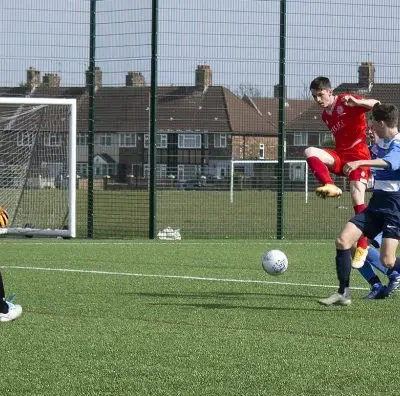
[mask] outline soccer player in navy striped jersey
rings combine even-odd
[[[349,289],[352,258],[351,253],[351,247],[363,236],[373,239],[382,231],[382,243],[380,251],[380,261],[388,269],[387,273],[389,280],[386,290],[387,296],[391,295],[400,287],[400,263],[396,258],[396,251],[400,238],[400,135],[398,129],[399,110],[396,106],[389,104],[382,104],[378,103],[373,108],[370,122],[375,134],[378,138],[373,148],[375,159],[348,162],[342,170],[346,175],[360,167],[368,166],[375,168],[375,183],[372,196],[366,209],[349,220],[336,241],[336,267],[339,284],[338,291],[324,299],[320,299],[319,303],[327,306],[334,305],[349,305],[351,301]]]

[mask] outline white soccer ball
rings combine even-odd
[[[262,258],[262,264],[263,268],[268,274],[273,275],[279,275],[283,273],[287,270],[288,266],[288,260],[286,254],[279,250],[271,250],[265,252]]]

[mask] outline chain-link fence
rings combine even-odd
[[[327,75],[338,90],[400,104],[397,44],[400,6],[390,1],[377,4],[372,0],[345,2],[272,0],[268,1],[207,1],[178,0],[142,1],[122,0],[84,1],[22,0],[15,2],[0,0],[2,32],[0,39],[0,96],[64,97],[77,99],[77,236],[128,238],[148,237],[153,215],[157,232],[168,227],[179,229],[183,238],[274,238],[279,235],[289,238],[332,238],[353,212],[346,180],[337,179],[346,194],[339,200],[318,200],[313,192],[317,185],[304,160],[303,150],[309,146],[324,147],[331,143],[329,131],[320,119],[320,111],[310,96],[308,87],[313,77]],[[151,148],[154,140],[155,164],[151,162]],[[150,175],[153,171],[156,182],[153,192]],[[157,85],[151,84],[155,74]],[[151,107],[154,96],[156,107]]]

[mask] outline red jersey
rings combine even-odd
[[[366,144],[366,118],[365,113],[369,111],[368,108],[360,106],[348,106],[343,103],[343,97],[349,94],[339,94],[336,99],[331,112],[326,109],[322,112],[322,119],[328,127],[334,137],[335,143],[335,149],[340,152],[341,151],[348,150],[360,143]],[[351,95],[357,99],[361,99],[360,96],[351,94]]]

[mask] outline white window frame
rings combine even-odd
[[[41,163],[41,167],[44,171],[45,169],[48,176],[49,177],[54,177],[58,176],[63,173],[64,168],[65,164],[58,162],[43,162]]]
[[[178,148],[181,149],[201,149],[201,134],[189,133],[181,133],[179,134],[178,135]]]
[[[217,148],[226,148],[227,144],[227,135],[225,134],[214,134],[214,147]]]
[[[33,145],[34,141],[34,135],[30,132],[18,132],[17,137],[17,146],[24,147],[30,147]]]
[[[308,144],[308,133],[300,132],[295,132],[293,135],[293,146],[307,146]]]
[[[185,174],[184,170],[185,166],[181,164],[179,165],[178,163],[177,168],[177,180],[179,181],[184,180],[184,172]]]
[[[44,141],[45,146],[52,147],[57,147],[61,146],[61,137],[59,134],[55,133],[53,133],[45,135],[45,143]]]
[[[319,133],[319,146],[323,146],[326,141],[334,139],[331,133],[329,132],[322,132],[324,133]]]
[[[210,148],[209,147],[209,137],[208,133],[204,133],[203,136],[203,147],[206,149]]]
[[[77,133],[77,137],[76,142],[77,146],[87,146],[88,138],[88,133]]]
[[[304,181],[305,179],[305,163],[300,163],[294,164],[296,163],[290,163],[289,166],[289,175],[291,181]]]
[[[137,141],[137,137],[136,133],[132,133],[128,132],[129,133],[120,133],[119,136],[119,146],[122,147],[136,147]]]
[[[106,176],[114,176],[115,174],[115,164],[103,163],[99,163],[94,165],[94,174],[95,178],[100,178]]]
[[[167,164],[156,164],[156,178],[158,179],[167,177]],[[150,176],[150,165],[148,164],[144,164],[143,168],[143,172],[144,178],[149,178]]]
[[[157,133],[156,136],[156,147],[159,148],[167,148],[168,141],[167,134],[161,133]],[[149,146],[149,139],[150,137],[148,133],[144,134],[144,148],[148,148]]]
[[[77,162],[76,165],[76,174],[82,177],[86,178],[88,175],[88,163],[86,162]]]
[[[99,134],[99,145],[102,146],[107,146],[107,147],[112,145],[112,138],[111,134],[107,133],[101,133],[103,134]]]

